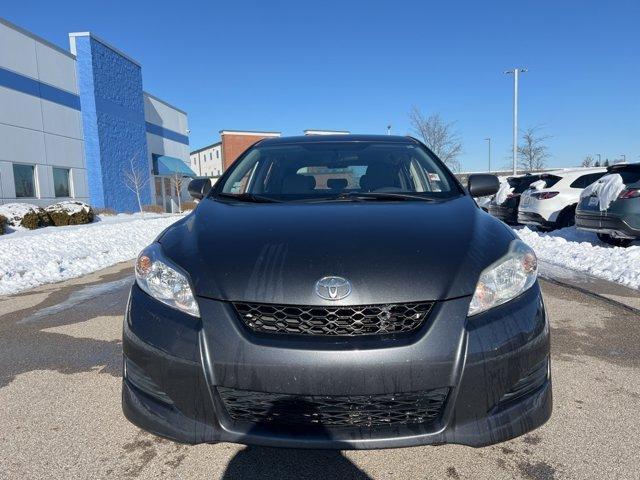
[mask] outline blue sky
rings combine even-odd
[[[521,78],[520,126],[544,125],[554,166],[577,165],[587,153],[613,159],[625,154],[628,161],[640,161],[640,3],[636,0],[604,2],[587,0],[537,1],[345,2],[228,2],[56,1],[5,2],[1,16],[67,49],[69,31],[91,31],[142,63],[145,89],[188,111],[192,149],[217,141],[220,129],[275,130],[290,136],[308,128],[349,130],[355,133],[385,133],[389,123],[396,134],[411,133],[407,113],[414,104],[426,113],[439,112],[446,120],[453,121],[463,141],[462,169],[467,171],[487,168],[486,136],[493,139],[493,165],[506,165],[511,145],[512,76],[503,75],[503,70],[519,65],[530,68]]]

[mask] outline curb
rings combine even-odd
[[[550,276],[540,275],[541,280],[557,285],[575,290],[586,295],[590,296],[609,304],[626,310],[637,315],[640,315],[640,309],[620,301],[614,299],[596,291],[568,282],[557,279]]]

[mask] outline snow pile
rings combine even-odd
[[[88,205],[82,202],[74,201],[66,201],[50,205],[44,209],[49,216],[51,223],[56,226],[61,226],[85,224],[93,222],[95,215],[93,209]]]
[[[42,284],[56,282],[81,276],[136,257],[143,248],[152,242],[161,231],[182,217],[174,215],[143,214],[113,216],[101,218],[99,222],[83,225],[60,227],[49,227],[31,231],[22,230],[0,237],[0,295],[16,293]]]
[[[514,229],[523,241],[533,248],[539,259],[548,263],[585,273],[592,276],[619,283],[632,288],[640,288],[640,246],[633,246],[625,248],[605,246],[599,241],[594,233],[581,231],[573,227],[566,228],[549,233],[539,233],[525,227]]]
[[[7,223],[11,226],[20,226],[22,220],[25,215],[29,213],[34,213],[36,214],[42,211],[41,207],[25,203],[10,203],[6,204],[0,205],[0,215],[1,215],[7,218]]]
[[[495,196],[495,201],[498,206],[505,202],[509,195],[513,192],[514,188],[510,186],[508,182],[506,181],[500,183],[499,189]]]
[[[533,190],[541,190],[545,188],[546,188],[546,181],[541,179],[531,183],[529,188]]]
[[[92,208],[87,204],[82,202],[76,201],[65,201],[57,203],[45,207],[45,211],[50,212],[63,212],[71,215],[82,212],[89,212]]]
[[[625,187],[622,177],[618,174],[609,174],[602,177],[597,181],[586,187],[581,193],[580,198],[583,199],[592,196],[596,196],[599,201],[599,208],[601,212],[607,210],[611,203],[618,197]]]

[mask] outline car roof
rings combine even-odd
[[[350,142],[369,142],[392,143],[398,143],[409,144],[416,143],[416,140],[410,137],[387,135],[342,134],[332,134],[328,135],[309,135],[282,137],[271,137],[258,142],[259,146],[291,144],[315,143]]]
[[[606,167],[582,167],[580,168],[571,168],[556,170],[549,172],[556,176],[563,177],[577,177],[588,174],[597,173],[602,173],[606,172]]]
[[[539,172],[526,172],[528,173],[507,177],[510,178],[525,178],[528,176],[540,176],[551,175],[556,176],[562,178],[575,176],[579,176],[592,173],[599,173],[607,171],[605,167],[579,167],[571,168],[557,169]]]
[[[634,163],[630,164],[618,164],[607,167],[607,171],[611,172],[622,171],[640,171],[640,163]]]

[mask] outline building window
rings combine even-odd
[[[35,187],[34,166],[32,165],[13,164],[13,169],[16,197],[35,197]]]
[[[53,177],[55,197],[70,197],[69,169],[57,168],[53,168]]]
[[[219,150],[216,150],[216,158],[219,158]]]
[[[155,178],[154,176],[155,192],[155,203],[158,205],[163,206],[164,204],[163,198],[162,181],[162,177],[160,177],[156,176]]]

